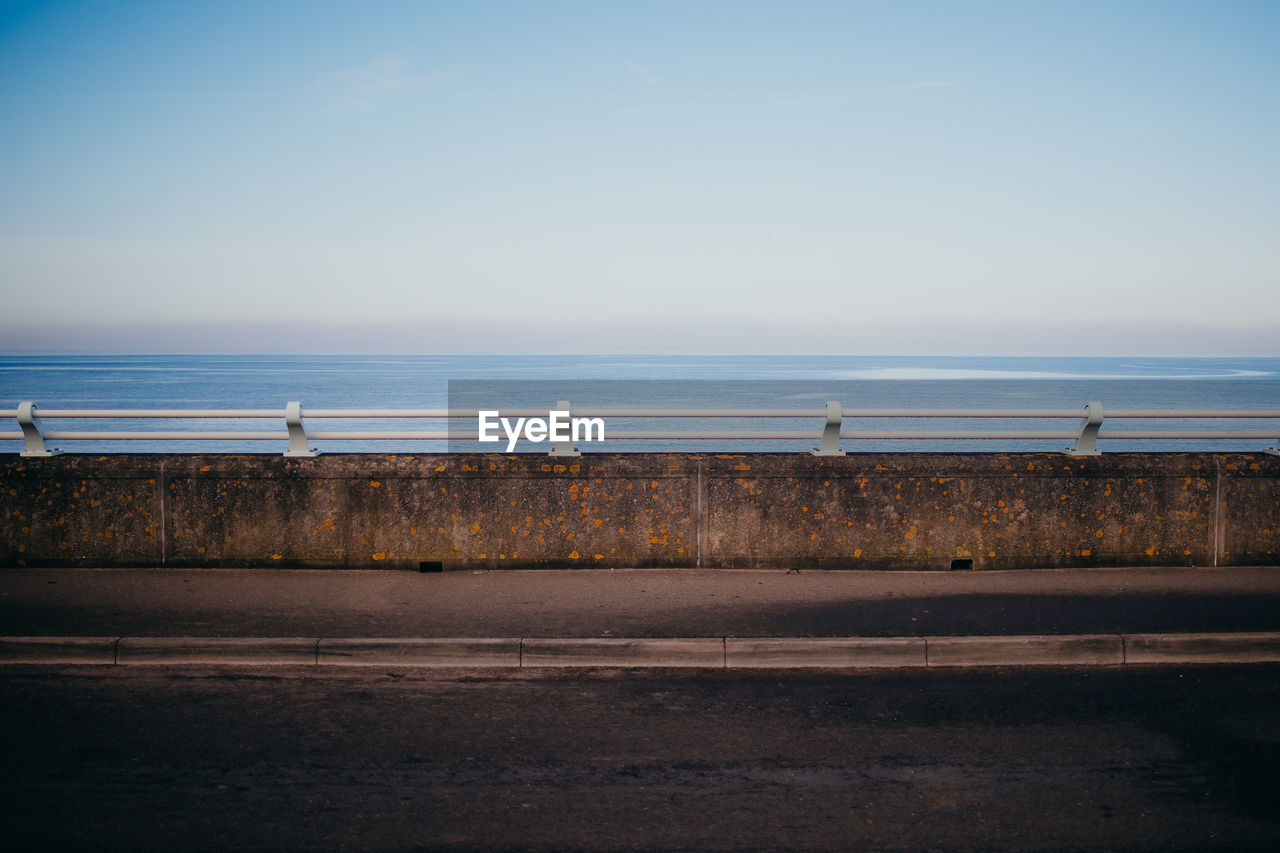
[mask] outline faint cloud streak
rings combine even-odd
[[[419,81],[410,71],[411,64],[406,56],[398,52],[382,55],[360,65],[321,75],[320,85],[332,98],[331,106],[336,109],[367,109],[390,97],[406,92]]]
[[[933,81],[921,81],[875,89],[869,94],[876,96],[903,94],[932,89],[952,88],[966,86],[965,81],[951,80],[935,80]]]
[[[651,70],[645,66],[640,64],[624,60],[623,63],[636,77],[647,85],[655,87],[661,84],[661,78]]]

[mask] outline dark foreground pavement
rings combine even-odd
[[[1280,847],[1280,665],[1198,667],[910,671],[864,673],[611,670],[501,673],[448,670],[354,669],[320,674],[302,669],[0,668],[0,817],[8,850],[1272,850]]]
[[[0,666],[0,819],[7,848],[49,850],[1268,850],[1280,848],[1280,664],[1131,665],[1126,642],[1125,666],[835,670],[428,668],[392,662],[376,667],[162,665],[69,667],[40,663]],[[521,660],[540,638],[719,638],[726,638],[890,637],[942,647],[956,637],[1042,635],[1280,631],[1280,569],[1234,568],[948,573],[613,571],[448,573],[189,570],[7,570],[0,574],[0,637],[522,637]]]
[[[1280,567],[1235,567],[1009,571],[1005,572],[925,572],[670,570],[494,571],[429,574],[395,571],[8,569],[0,573],[0,636],[387,637],[812,637],[1243,632],[1280,630]]]

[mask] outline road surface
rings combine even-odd
[[[1280,665],[1196,667],[841,672],[576,670],[547,672],[363,669],[318,674],[299,668],[0,668],[0,814],[9,849],[130,850],[1271,850],[1280,848]]]

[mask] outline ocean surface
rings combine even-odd
[[[838,400],[844,408],[1054,408],[1082,410],[1085,402],[1098,401],[1106,408],[1280,409],[1280,358],[1167,358],[780,356],[360,355],[0,355],[0,408],[11,409],[24,400],[45,408],[280,408],[294,399],[311,408],[443,408],[449,405],[449,383],[470,380],[509,383],[515,397],[526,388],[555,389],[557,399],[570,399],[576,405],[819,408],[828,400]],[[142,452],[207,450],[279,453],[286,442],[147,442],[52,441],[69,452]],[[845,450],[1058,450],[1063,441],[845,440]],[[856,424],[865,429],[1073,429],[1073,421],[978,421],[867,420]],[[44,424],[46,429],[283,429],[275,422],[58,421]],[[681,449],[808,450],[813,441],[733,442],[614,442],[606,449],[631,451]],[[1260,450],[1277,442],[1253,439],[1225,441],[1102,441],[1103,451],[1162,449]],[[1102,430],[1181,428],[1280,429],[1280,421],[1274,420],[1109,422]],[[318,442],[325,451],[443,452],[445,442]],[[443,429],[442,422],[398,421],[352,423],[327,421],[310,429]],[[705,423],[686,420],[666,423],[626,424],[651,428],[736,429],[780,425],[746,421]],[[821,431],[821,422],[789,421],[784,428]],[[18,452],[20,441],[0,441],[0,452]],[[17,430],[16,421],[7,418],[0,431]],[[546,444],[521,448],[545,451]]]

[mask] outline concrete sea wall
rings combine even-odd
[[[799,454],[603,454],[563,460],[540,455],[329,455],[298,459],[264,455],[65,455],[42,459],[0,458],[0,565],[337,567],[370,568],[714,567],[944,569],[970,561],[975,569],[1124,565],[1231,565],[1280,563],[1280,457],[1263,454],[1112,454],[1089,458],[1033,453],[903,453],[816,457]]]

